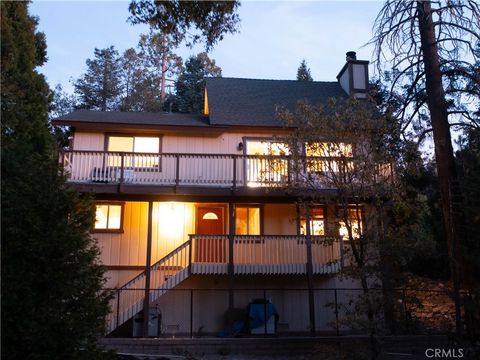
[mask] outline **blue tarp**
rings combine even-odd
[[[264,299],[258,299],[260,300],[255,300],[250,303],[247,308],[248,319],[249,323],[249,330],[257,328],[265,324],[265,322],[269,320],[271,316],[275,316],[275,322],[277,322],[279,316],[277,311],[275,307],[271,302],[263,300]],[[266,316],[264,315],[266,310]]]

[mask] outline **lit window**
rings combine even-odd
[[[135,153],[138,155],[128,154],[125,155],[123,161],[124,166],[129,167],[142,167],[146,168],[157,167],[159,166],[159,159],[158,155],[148,155],[151,154],[158,154],[160,151],[160,137],[129,136],[109,136],[108,141],[108,152],[116,152]],[[121,166],[121,156],[115,155],[109,157],[109,166]]]
[[[218,220],[218,216],[214,213],[212,212],[208,212],[204,214],[202,218],[204,220]]]
[[[287,159],[282,156],[290,155],[288,147],[285,143],[266,139],[266,140],[251,139],[246,141],[246,154],[251,155],[247,160],[247,180],[248,186],[261,186],[270,185],[278,183],[286,183],[288,180],[288,166]]]
[[[350,208],[346,210],[348,211],[347,215],[348,219],[347,221],[351,228],[353,238],[357,240],[360,236],[362,228],[362,216],[361,209]],[[342,219],[339,223],[339,235],[345,240],[349,240],[348,229],[344,221]],[[340,209],[339,211],[344,211]]]
[[[122,204],[96,204],[96,216],[94,228],[95,230],[104,231],[114,230],[117,231],[122,230]]]
[[[325,223],[324,208],[311,208],[311,217],[310,221],[311,229],[311,235],[316,236],[321,236],[325,235]],[[303,217],[300,222],[300,231],[301,235],[306,235],[306,221]]]
[[[260,235],[260,207],[236,207],[236,235]]]
[[[344,158],[350,158],[353,156],[352,145],[344,143],[329,143],[326,142],[322,143],[306,143],[306,157],[320,157],[325,159],[321,159],[308,160],[307,165],[307,171],[312,172],[330,172],[328,171],[338,172],[341,164],[348,169],[351,169],[353,163],[349,160],[345,160]]]

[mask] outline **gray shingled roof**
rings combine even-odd
[[[257,126],[280,127],[284,126],[281,120],[277,118],[276,111],[279,106],[294,110],[298,101],[305,100],[313,104],[324,103],[331,97],[346,97],[345,93],[337,82],[308,82],[292,80],[271,80],[228,78],[207,78],[206,83],[208,95],[209,111],[209,120],[201,115],[176,113],[122,112],[113,111],[107,112],[84,110],[79,110],[53,120],[54,124],[61,125],[67,125],[73,123],[94,123],[169,126],[197,126],[206,127],[210,125],[219,126]]]
[[[119,124],[142,125],[157,125],[186,126],[208,126],[208,120],[203,116],[195,114],[169,113],[159,112],[126,112],[110,111],[106,112],[87,110],[78,110],[55,119],[52,122],[59,124],[67,124],[71,122],[84,123],[98,123]]]
[[[342,89],[338,82],[310,82],[291,80],[270,80],[227,78],[207,78],[206,83],[208,95],[210,124],[215,125],[277,126],[283,126],[282,121],[276,117],[276,110],[279,105],[293,111],[299,100],[306,100],[312,104],[325,103],[330,97],[346,97],[346,93]]]

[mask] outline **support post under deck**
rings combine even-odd
[[[309,304],[310,326],[310,332],[312,336],[315,336],[316,331],[315,318],[315,311],[314,288],[313,275],[312,252],[311,225],[311,217],[310,206],[306,204],[305,208],[306,214],[305,213],[306,227],[306,242],[307,262],[306,266],[307,278],[308,294]]]
[[[145,290],[143,306],[143,323],[142,334],[143,338],[148,337],[148,321],[149,317],[150,295],[150,274],[151,260],[152,238],[153,214],[153,202],[149,200],[148,207],[148,220],[147,243],[146,259],[145,274]]]
[[[228,238],[229,242],[228,251],[228,276],[229,298],[229,310],[232,310],[234,306],[234,247],[235,225],[235,204],[231,202],[229,204],[229,234]]]

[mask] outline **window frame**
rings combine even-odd
[[[242,236],[263,236],[264,234],[264,208],[262,204],[242,204],[238,205],[235,205],[235,235]],[[257,235],[239,234],[236,232],[237,222],[237,209],[239,208],[258,208],[259,210],[259,215],[260,233]],[[248,217],[247,215],[247,219],[248,221]]]
[[[327,206],[325,205],[315,205],[310,207],[310,221],[315,220],[315,219],[312,215],[312,210],[317,209],[322,209],[323,211],[323,220],[324,234],[322,235],[316,235],[312,234],[310,235],[315,237],[319,236],[323,236],[323,237],[327,236],[328,232],[327,210]],[[302,232],[302,222],[304,221],[306,222],[306,214],[299,214],[298,231],[299,235],[306,236],[306,233],[302,235],[301,230]],[[306,224],[305,225],[305,230],[306,228]]]
[[[107,217],[107,228],[103,229],[99,229],[95,228],[95,223],[94,221],[93,226],[91,232],[94,233],[124,233],[124,212],[125,202],[115,201],[95,201],[95,214],[96,212],[96,207],[100,205],[115,206],[120,206],[120,225],[118,229],[109,229],[108,226],[108,214]],[[95,216],[96,218],[96,213]]]
[[[135,138],[159,138],[159,146],[158,153],[150,153],[154,155],[158,154],[158,165],[150,167],[138,166],[133,165],[123,167],[126,169],[132,169],[136,171],[149,171],[158,169],[160,173],[162,170],[162,152],[163,134],[146,134],[124,133],[105,133],[104,144],[104,152],[109,153],[110,137],[116,137],[133,138],[133,146],[135,146]],[[135,154],[135,150],[134,152],[132,148],[132,151],[125,152],[123,153],[128,153]]]
[[[356,211],[358,209],[360,217],[361,218],[356,220],[358,224],[359,229],[363,232],[363,220],[365,216],[365,211],[363,206],[349,205],[348,204],[347,209],[348,211],[352,210]],[[343,208],[341,205],[337,205],[336,208],[336,217],[338,221],[337,223],[338,225],[338,234],[337,234],[344,242],[346,241],[350,241],[350,239],[348,238],[343,238],[340,233],[341,226],[340,222],[344,221],[342,220],[339,214],[342,210],[343,212]],[[354,238],[355,241],[359,238]]]

